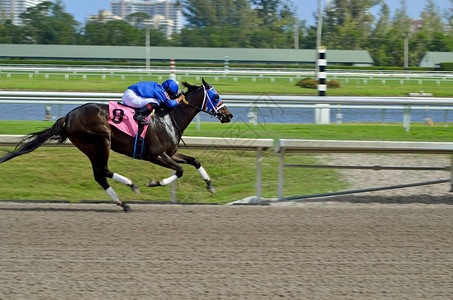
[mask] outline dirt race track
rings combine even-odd
[[[405,204],[323,202],[292,205],[244,206],[134,205],[132,213],[124,213],[112,204],[22,204],[1,202],[0,210],[0,299],[262,299],[453,299],[453,206],[447,203],[435,204],[403,203]]]

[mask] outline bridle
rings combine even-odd
[[[223,115],[219,112],[219,110],[226,105],[222,102],[224,101],[219,101],[218,105],[214,106],[211,98],[210,98],[204,85],[202,85],[203,87],[204,96],[203,97],[203,101],[201,107],[197,107],[191,103],[186,100],[184,94],[182,94],[182,102],[186,105],[198,111],[199,112],[203,112],[215,117],[219,118]],[[182,133],[175,120],[172,114],[170,114],[173,124],[175,125],[181,136],[181,139],[185,147],[187,148],[186,144],[182,138]],[[207,110],[207,108],[208,100],[211,105],[212,106],[214,111],[210,110]],[[213,89],[212,87],[209,89]]]
[[[209,95],[205,86],[203,85],[202,84],[204,96],[203,97],[203,101],[201,105],[201,107],[197,107],[186,100],[184,94],[182,100],[186,105],[187,105],[197,110],[197,111],[206,113],[212,116],[217,117],[221,116],[221,113],[218,111],[225,106],[225,105],[221,99],[217,105],[216,107],[213,102],[213,101]],[[207,109],[209,103],[213,109],[211,110]],[[211,86],[210,90],[214,88],[212,87]]]

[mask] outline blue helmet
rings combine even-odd
[[[171,99],[173,99],[177,98],[179,89],[178,85],[176,82],[176,81],[170,79],[165,81],[162,84],[162,86],[166,92],[167,92]]]

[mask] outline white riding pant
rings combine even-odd
[[[146,104],[151,103],[155,103],[159,106],[159,102],[154,98],[146,98],[139,96],[133,91],[129,89],[124,92],[122,99],[123,103],[131,107],[136,108],[140,108],[145,106]]]

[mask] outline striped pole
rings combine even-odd
[[[326,68],[327,64],[326,55],[326,49],[324,46],[320,46],[317,50],[318,50],[318,61],[317,59],[318,67],[318,73],[317,71],[318,79],[318,96],[325,96],[327,88],[326,83]],[[330,104],[316,104],[315,113],[315,124],[330,124]]]
[[[175,63],[175,59],[170,59],[170,76],[169,78],[173,80],[176,80]]]
[[[321,96],[325,96],[327,88],[326,83],[326,68],[327,64],[326,55],[326,48],[322,46],[318,48],[318,65],[319,69],[318,76],[318,95]]]

